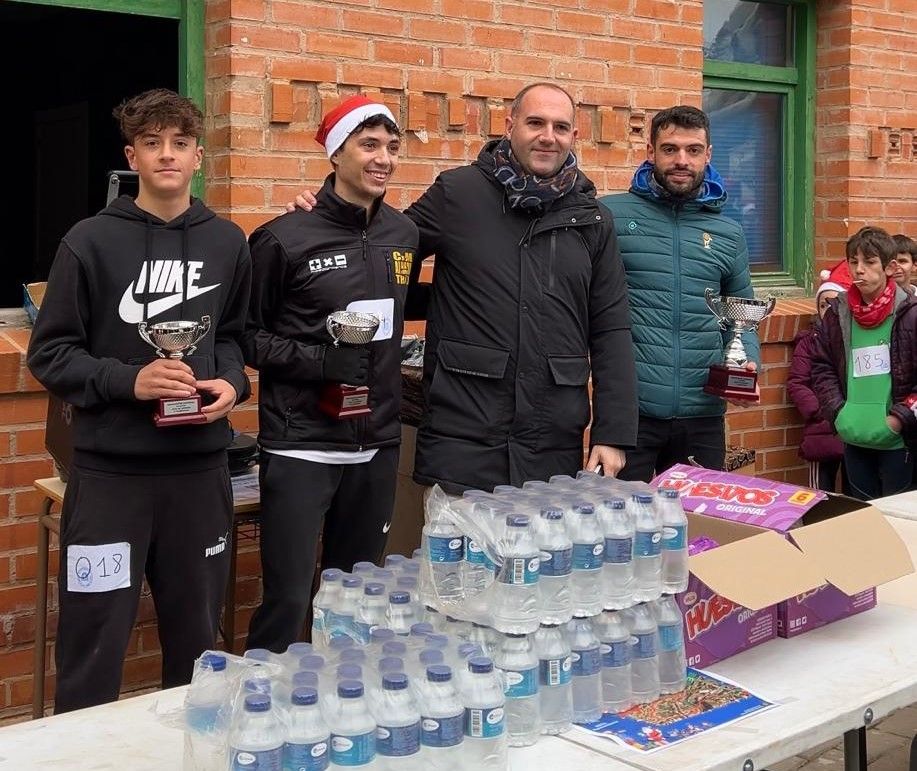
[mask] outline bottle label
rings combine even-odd
[[[524,698],[536,695],[538,691],[538,668],[534,667],[529,669],[520,671],[508,670],[503,670],[506,684],[504,693],[507,699],[517,699]]]
[[[367,623],[355,621],[354,624],[354,630],[358,638],[358,642],[365,644],[369,642],[372,629],[376,628],[375,626]]]
[[[569,575],[572,569],[572,556],[573,552],[572,547],[558,550],[543,550],[540,554],[540,560],[539,571],[541,576],[562,576]]]
[[[468,563],[485,567],[489,570],[494,570],[494,564],[487,556],[483,549],[473,540],[465,535],[464,539],[465,559]]]
[[[283,768],[295,769],[295,771],[325,771],[329,765],[328,741],[320,741],[315,743],[299,744],[286,743],[283,748]]]
[[[466,708],[464,712],[464,732],[465,736],[476,738],[494,738],[503,734],[505,722],[504,718],[505,714],[503,707],[495,707],[491,708]]]
[[[313,606],[313,625],[312,623],[313,634],[317,633],[323,635],[326,630],[326,625],[325,610],[321,608]]]
[[[549,687],[562,685],[570,683],[572,664],[569,656],[561,658],[547,659],[540,659],[540,685]]]
[[[605,563],[612,563],[616,564],[627,563],[631,561],[633,557],[633,539],[629,537],[625,538],[615,538],[607,537],[605,540],[605,548],[604,559]]]
[[[331,763],[342,766],[358,766],[370,763],[375,758],[375,744],[376,740],[375,731],[371,731],[363,734],[347,736],[343,735],[331,734]]]
[[[680,649],[683,643],[683,630],[682,626],[679,622],[679,624],[659,625],[658,629],[659,641],[659,649],[665,651],[672,651]]]
[[[455,746],[461,743],[463,738],[463,728],[464,714],[460,713],[454,716],[433,718],[425,717],[421,718],[421,742],[424,746],[437,747],[448,747]]]
[[[453,537],[428,536],[427,540],[429,552],[429,561],[435,563],[451,563],[460,562],[463,558],[463,539],[461,536]]]
[[[390,757],[400,757],[414,755],[420,751],[420,737],[421,725],[418,721],[406,726],[378,726],[376,733],[376,750],[379,755]]]
[[[282,771],[282,746],[267,750],[253,751],[230,749],[231,760],[231,771]]]
[[[603,563],[604,543],[581,543],[573,545],[572,566],[573,570],[592,570],[599,569]]]
[[[500,572],[499,579],[501,583],[517,585],[527,584],[533,584],[537,582],[539,573],[540,561],[538,557],[520,557],[506,559]]]
[[[635,534],[634,545],[634,557],[653,557],[658,556],[661,552],[661,547],[662,535],[661,531],[640,531]]]
[[[600,649],[602,657],[602,666],[605,668],[615,668],[627,665],[630,661],[630,643],[628,639],[623,641],[600,644]]]
[[[571,669],[573,677],[581,677],[594,675],[599,673],[601,669],[601,653],[598,646],[594,648],[573,651],[571,654]]]
[[[657,635],[654,631],[653,633],[637,634],[631,639],[632,647],[632,658],[638,659],[651,658],[657,655]]]
[[[679,525],[675,526],[663,526],[663,548],[670,550],[681,550],[686,548],[686,537],[687,525]]]

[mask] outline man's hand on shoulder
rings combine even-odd
[[[728,404],[742,408],[746,408],[760,404],[760,382],[756,382],[755,395],[755,399],[726,399]],[[746,369],[753,372],[757,372],[757,363],[750,361],[745,364]]]
[[[596,471],[598,466],[602,466],[602,471],[605,476],[615,477],[625,465],[626,456],[624,451],[618,448],[602,445],[596,445],[592,447],[588,461],[585,467],[586,471]]]
[[[293,212],[297,207],[306,211],[311,211],[315,206],[318,200],[310,190],[304,190],[303,192],[296,196],[293,202],[287,202],[285,206],[287,212]]]
[[[201,408],[201,412],[207,417],[207,422],[212,423],[228,414],[236,404],[237,398],[236,390],[228,381],[221,379],[198,381],[197,386],[199,391],[210,394],[216,399],[210,404]]]
[[[134,395],[139,400],[151,400],[159,398],[185,398],[193,395],[199,386],[190,367],[182,361],[173,359],[157,359],[140,369],[134,384]]]

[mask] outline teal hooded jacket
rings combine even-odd
[[[721,176],[708,163],[701,193],[689,202],[668,200],[651,181],[653,165],[646,161],[635,173],[629,193],[601,197],[599,201],[611,211],[628,284],[638,385],[640,415],[662,419],[715,416],[725,413],[725,401],[703,392],[710,364],[723,362],[725,344],[732,337],[721,329],[705,302],[704,293],[708,287],[723,295],[753,297],[746,241],[740,225],[720,212],[728,199]],[[759,363],[759,345],[756,333],[744,333],[743,340],[749,360]]]

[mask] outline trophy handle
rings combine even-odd
[[[718,325],[721,329],[726,329],[726,323],[720,311],[720,297],[714,289],[707,287],[705,291],[704,301],[711,313],[716,317]]]
[[[183,355],[190,355],[197,349],[197,343],[206,335],[210,328],[211,323],[209,314],[202,317],[195,334],[195,338],[191,345],[183,352]]]
[[[148,330],[148,324],[146,321],[138,322],[138,333],[143,340],[153,347],[157,355],[161,358],[166,358],[159,346],[151,339]]]
[[[330,314],[326,319],[326,329],[333,342],[333,347],[338,348],[340,345],[340,340],[335,334],[333,330],[334,329],[332,319]]]

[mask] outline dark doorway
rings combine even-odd
[[[125,168],[123,145],[111,112],[121,100],[153,87],[178,88],[178,21],[124,14],[15,3],[0,3],[0,26],[4,31],[4,45],[0,50],[0,66],[8,75],[5,81],[6,119],[0,123],[0,132],[8,166],[6,204],[0,213],[2,236],[0,252],[0,308],[22,305],[22,284],[46,279],[59,240],[76,221],[95,213],[105,205],[108,170]]]

